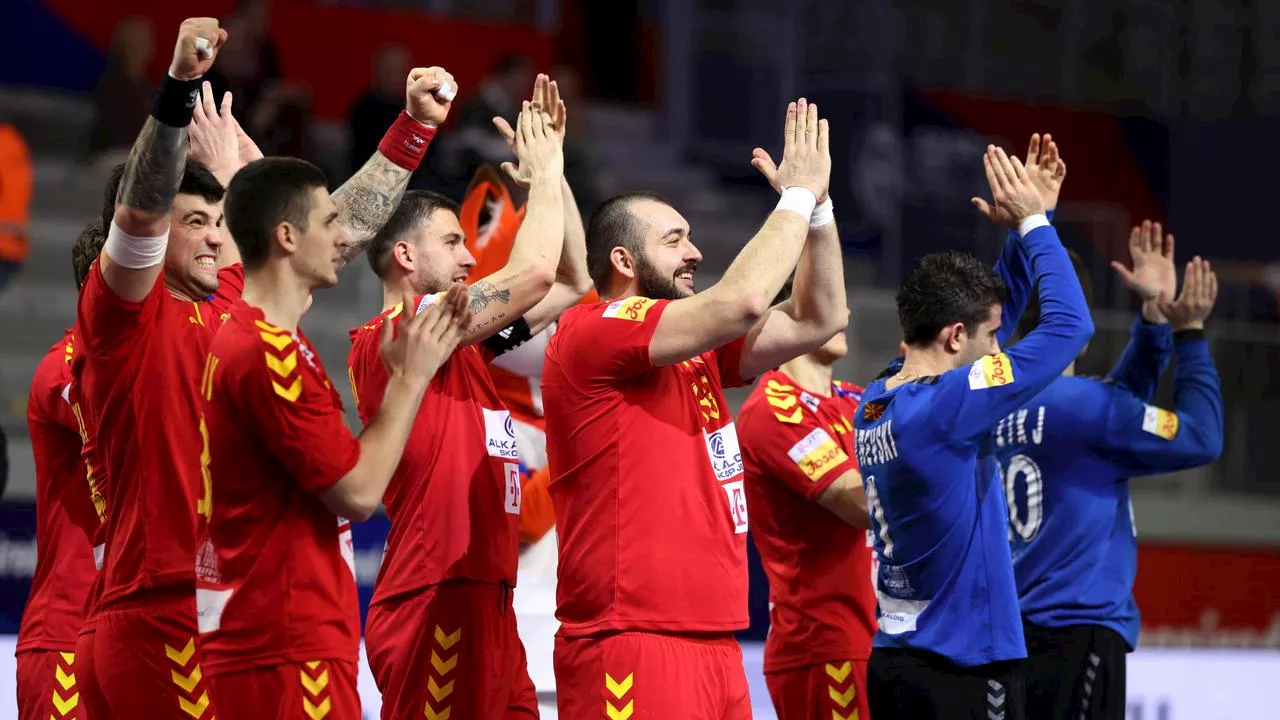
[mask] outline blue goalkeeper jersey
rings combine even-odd
[[[1131,651],[1138,642],[1139,612],[1131,593],[1137,566],[1137,543],[1129,494],[1128,477],[1170,472],[1212,462],[1220,454],[1223,440],[1223,409],[1218,377],[1201,331],[1187,331],[1173,338],[1167,325],[1150,325],[1139,319],[1134,324],[1130,345],[1107,380],[1060,376],[1028,404],[999,422],[994,440],[1009,512],[1009,536],[1023,617],[1038,626],[1057,627],[1085,624],[1107,627],[1122,635]],[[1177,358],[1175,377],[1175,412],[1149,405],[1172,348]]]
[[[877,379],[864,391],[863,402],[855,418],[856,450],[865,485],[878,570],[876,580],[879,626],[872,645],[879,648],[904,648],[930,651],[965,667],[1027,656],[1008,542],[1006,508],[994,452],[994,428],[1000,420],[1035,397],[1074,360],[1094,331],[1088,309],[1067,255],[1053,227],[1041,226],[1007,242],[1001,258],[1001,274],[1017,275],[1019,293],[1038,284],[1041,309],[1040,326],[1007,352],[983,357],[971,365],[887,389],[885,379]],[[1006,339],[1017,316],[1003,315],[1001,336]]]

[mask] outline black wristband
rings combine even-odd
[[[1173,338],[1175,342],[1187,340],[1205,340],[1205,330],[1193,328],[1174,331]]]
[[[176,79],[166,73],[153,101],[151,115],[160,122],[170,127],[184,128],[190,125],[200,89],[201,79],[185,81]]]
[[[485,340],[484,344],[496,357],[512,350],[532,338],[531,328],[525,319],[522,317]]]

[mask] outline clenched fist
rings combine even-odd
[[[218,19],[201,17],[185,19],[180,27],[172,61],[168,73],[178,80],[187,81],[197,79],[209,71],[215,62],[218,52],[227,39],[227,32],[219,27]],[[207,47],[202,56],[200,45]]]
[[[452,98],[456,96],[458,86],[452,75],[442,68],[434,66],[426,68],[415,68],[410,71],[406,83],[406,110],[417,122],[438,127],[445,122],[451,106]],[[448,101],[438,92],[444,85],[448,85],[449,90],[456,95],[448,95]]]

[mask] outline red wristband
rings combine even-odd
[[[425,125],[416,120],[405,111],[402,111],[396,120],[384,135],[378,147],[379,152],[397,165],[411,171],[416,170],[438,128]]]

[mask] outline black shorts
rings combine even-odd
[[[1025,709],[1025,680],[1022,660],[1012,660],[971,667],[959,667],[940,655],[916,650],[874,648],[869,659],[867,689],[871,718],[905,720],[1027,720]]]
[[[1128,648],[1123,638],[1114,630],[1096,625],[1077,625],[1058,628],[1046,628],[1024,621],[1024,631],[1028,649],[1027,674],[1028,712],[1030,717],[1048,720],[1124,720],[1126,711],[1126,655]]]

